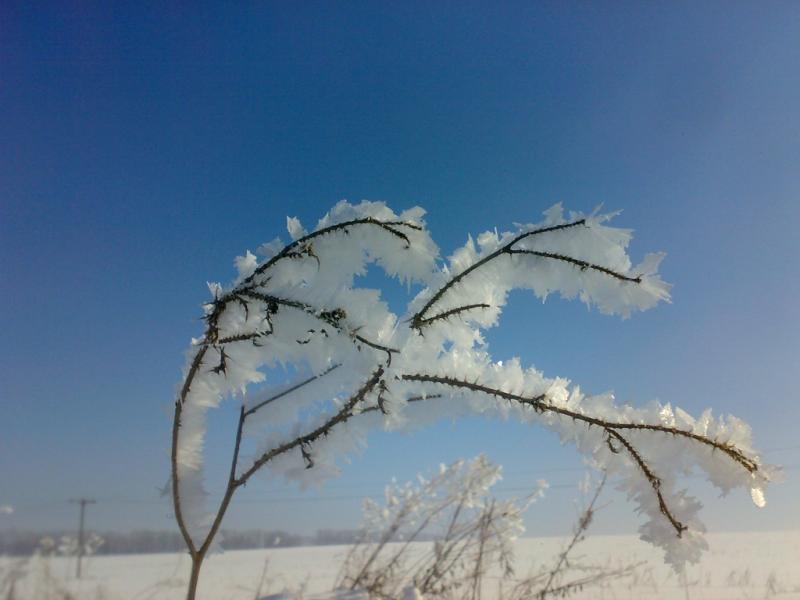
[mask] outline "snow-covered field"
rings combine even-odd
[[[576,554],[583,562],[611,567],[647,560],[632,578],[614,582],[607,587],[585,589],[573,597],[608,599],[681,599],[726,600],[771,598],[800,599],[800,531],[758,533],[712,534],[707,535],[710,547],[702,563],[690,568],[684,582],[660,562],[659,551],[631,536],[590,536],[580,545]],[[15,568],[20,577],[10,598],[40,600],[73,598],[77,600],[114,600],[183,599],[189,563],[187,557],[175,554],[95,556],[85,563],[85,577],[78,582],[74,577],[74,561],[63,558],[31,559],[24,564],[20,559],[0,557],[1,576],[7,584],[10,571]],[[342,546],[327,546],[227,552],[211,556],[205,565],[199,598],[210,600],[255,600],[286,590],[303,591],[308,600],[331,588],[346,548]],[[517,541],[517,575],[524,576],[527,570],[551,562],[566,541],[561,538],[525,538]],[[486,597],[492,596],[488,585]]]

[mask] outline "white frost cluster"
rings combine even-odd
[[[448,465],[440,465],[438,472],[430,477],[418,476],[417,481],[401,485],[394,483],[386,488],[384,502],[365,501],[360,539],[347,554],[337,585],[340,590],[366,590],[374,597],[418,598],[438,590],[448,590],[451,597],[466,597],[477,573],[482,574],[487,566],[503,570],[507,576],[513,573],[513,543],[524,531],[522,513],[534,502],[542,497],[548,484],[541,480],[525,501],[499,500],[490,495],[491,488],[501,477],[501,468],[481,455],[469,461],[460,460]],[[424,550],[412,543],[433,540]]]
[[[46,554],[52,553],[53,549],[59,554],[65,556],[78,556],[80,547],[79,541],[75,538],[70,536],[62,536],[56,546],[52,538],[47,537],[40,540],[39,546],[41,551]],[[88,556],[92,556],[104,545],[105,541],[102,537],[92,532],[84,541],[83,555]]]
[[[743,486],[761,506],[768,473],[753,450],[749,426],[734,418],[714,419],[709,410],[696,419],[677,407],[655,403],[639,408],[617,404],[611,395],[587,396],[565,379],[551,379],[515,360],[493,361],[482,333],[497,324],[510,289],[527,288],[543,299],[553,292],[624,317],[669,299],[669,287],[656,273],[662,254],[649,255],[635,267],[625,252],[632,232],[608,225],[614,214],[565,214],[559,204],[547,210],[541,223],[517,225],[513,232],[483,232],[443,261],[423,222],[424,210],[415,208],[396,214],[383,203],[341,201],[310,230],[294,218],[288,218],[289,246],[276,240],[234,261],[239,274],[231,285],[209,284],[213,298],[205,308],[210,330],[191,345],[185,369],[176,460],[182,514],[195,541],[203,541],[211,522],[204,500],[202,466],[207,411],[232,396],[248,411],[243,434],[258,441],[256,453],[239,461],[237,476],[247,476],[264,456],[264,470],[307,485],[337,473],[337,459],[364,446],[367,433],[377,427],[397,429],[452,416],[478,413],[513,417],[557,431],[564,443],[572,443],[591,465],[609,472],[646,517],[641,536],[665,549],[667,560],[678,568],[686,561],[696,561],[704,546],[697,514],[700,504],[679,487],[680,476],[699,468],[724,492]],[[410,301],[405,315],[392,314],[378,290],[355,286],[355,276],[365,274],[368,263],[378,264],[388,275],[420,290]],[[646,424],[689,432],[696,438],[650,429],[618,429],[637,454],[592,419],[615,424]],[[268,382],[266,374],[281,366],[298,375],[296,383]],[[669,507],[673,519],[687,528],[680,537],[662,509],[661,500]],[[736,448],[750,468],[719,448]],[[641,463],[658,479],[659,498]],[[716,447],[695,438],[710,439]]]
[[[492,542],[504,545],[510,553],[510,544],[524,532],[522,514],[532,501],[539,500],[548,484],[540,480],[525,503],[518,505],[515,500],[499,501],[490,496],[489,491],[501,478],[501,467],[492,463],[483,455],[468,461],[462,459],[448,465],[441,464],[437,473],[427,478],[419,474],[416,481],[403,484],[392,483],[385,488],[383,503],[365,499],[363,509],[362,532],[364,541],[387,539],[402,541],[415,534],[415,529],[424,524],[427,533],[436,532],[441,535],[453,519],[453,512],[457,507],[462,518],[466,512],[481,513],[493,502],[498,514],[503,516],[495,522],[497,538]]]

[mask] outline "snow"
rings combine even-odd
[[[610,567],[646,560],[646,564],[630,579],[612,582],[608,588],[588,588],[572,597],[583,599],[635,598],[645,600],[729,600],[776,597],[785,600],[800,600],[800,531],[774,532],[712,533],[707,535],[710,549],[698,564],[687,568],[685,577],[677,575],[661,561],[658,550],[633,536],[589,535],[577,552],[587,562]],[[262,550],[232,551],[210,556],[201,575],[199,599],[253,600],[267,566],[260,598],[304,598],[308,600],[331,598],[329,592],[348,548],[343,545]],[[85,577],[78,582],[74,577],[74,559],[59,557],[49,559],[50,584],[42,574],[46,565],[34,561],[28,564],[26,576],[17,582],[16,599],[23,600],[56,597],[54,589],[68,590],[79,600],[179,600],[184,598],[189,566],[188,556],[175,554],[96,556],[84,560]],[[519,538],[515,543],[518,575],[524,575],[528,567],[551,562],[568,538]],[[0,557],[0,573],[4,573],[18,558]],[[287,590],[297,591],[305,589],[305,596],[277,595]],[[492,600],[493,585],[486,589],[485,599]]]

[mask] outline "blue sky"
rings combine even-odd
[[[557,200],[578,210],[624,209],[616,224],[637,230],[632,255],[665,250],[664,278],[675,284],[672,303],[623,322],[553,298],[543,306],[529,295],[516,294],[491,342],[496,359],[518,355],[551,375],[568,376],[592,393],[613,389],[621,400],[642,403],[657,397],[696,412],[709,405],[749,420],[768,461],[787,464],[787,482],[770,490],[768,509],[757,512],[743,493],[721,501],[696,478],[687,482],[709,504],[703,515],[713,529],[800,528],[798,409],[800,202],[800,7],[792,3],[625,4],[591,3],[387,3],[204,7],[54,4],[49,7],[4,3],[0,11],[0,279],[2,290],[0,365],[0,504],[14,505],[14,515],[0,515],[0,528],[70,527],[76,518],[69,497],[94,496],[89,518],[97,529],[170,528],[169,509],[155,491],[167,479],[170,408],[188,340],[201,331],[199,304],[207,297],[206,281],[233,278],[232,258],[282,233],[287,214],[311,224],[340,198],[384,200],[397,209],[419,204],[429,209],[428,224],[444,253],[484,229],[531,221]],[[471,420],[404,435],[375,434],[367,451],[322,491],[303,493],[278,481],[249,486],[227,518],[227,525],[312,531],[318,527],[350,527],[357,522],[360,496],[379,493],[390,476],[406,479],[441,462],[485,452],[506,467],[505,495],[545,476],[555,487],[529,520],[532,532],[565,533],[575,513],[566,510],[582,472],[576,455],[549,434],[512,424]],[[230,411],[221,411],[211,436],[210,487],[224,478],[232,427]],[[633,533],[639,521],[624,500],[613,495],[599,529]],[[398,302],[402,289],[388,282],[388,299]]]

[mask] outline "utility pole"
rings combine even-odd
[[[78,537],[77,559],[76,574],[76,578],[80,579],[81,575],[81,562],[84,551],[84,534],[85,512],[85,508],[87,504],[95,504],[97,500],[85,498],[70,499],[70,503],[76,503],[80,505],[80,511]]]

